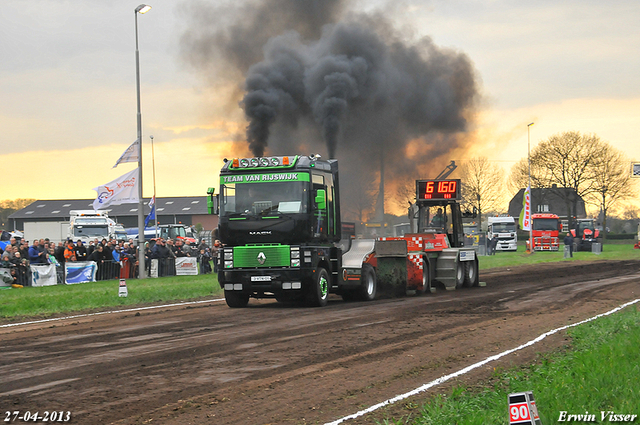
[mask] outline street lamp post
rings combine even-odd
[[[135,20],[135,38],[136,48],[135,52],[136,66],[136,79],[137,101],[137,138],[139,151],[138,166],[139,175],[138,188],[138,195],[139,199],[138,206],[138,249],[139,271],[139,278],[143,280],[146,276],[145,259],[145,251],[144,246],[145,242],[144,233],[144,202],[143,197],[142,164],[142,128],[140,94],[140,71],[139,60],[138,37],[138,21],[137,17],[139,13],[144,14],[152,8],[149,5],[141,4],[134,10]]]
[[[528,185],[530,189],[530,206],[531,208],[533,197],[532,198],[531,180],[531,172],[530,149],[530,127],[535,124],[533,122],[527,125],[528,131]],[[533,242],[532,235],[532,224],[533,226],[532,220],[530,220],[529,239],[529,248],[530,252],[533,252],[533,248],[532,243]],[[531,215],[531,210],[530,213]]]
[[[154,145],[153,141],[154,139],[153,135],[150,135],[152,151],[152,158],[153,180],[153,197],[155,203],[156,201],[156,184],[155,163]],[[157,213],[154,222],[155,220],[155,237],[157,240],[158,236],[158,220]]]

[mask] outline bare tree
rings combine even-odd
[[[596,164],[605,144],[597,135],[582,135],[578,132],[567,132],[555,135],[537,145],[531,154],[531,187],[547,188],[551,189],[557,187],[557,195],[565,200],[567,208],[567,216],[572,217],[576,216],[578,198],[575,194],[584,199],[592,195],[598,190],[595,178],[597,173]],[[527,159],[525,158],[517,163],[512,169],[510,180],[511,185],[528,181],[528,172]],[[565,188],[573,188],[575,192],[566,191]],[[521,186],[526,188],[526,183]]]
[[[4,200],[0,201],[0,227],[7,227],[9,224],[8,216],[34,202],[36,199],[24,199],[20,199],[8,200]]]
[[[409,208],[410,205],[416,201],[416,180],[409,178],[405,178],[404,180],[398,181],[395,193],[393,200],[396,205],[405,211]]]
[[[361,222],[365,221],[365,216],[368,217],[373,211],[378,194],[378,187],[372,188],[364,183],[367,179],[359,179],[344,187],[345,191],[341,192],[342,212],[345,218],[355,221]]]
[[[625,157],[623,153],[604,142],[598,158],[594,165],[595,172],[593,185],[595,189],[590,198],[599,206],[603,214],[603,221],[602,225],[605,230],[607,226],[607,214],[610,208],[619,201],[628,199],[635,195],[631,182],[630,171],[628,167],[629,162]],[[606,230],[602,236],[606,239]]]
[[[500,211],[504,201],[504,178],[501,170],[492,165],[486,157],[480,157],[468,161],[463,164],[461,168],[462,194],[464,200],[463,204],[469,207],[476,207],[480,216],[478,221],[481,221],[481,212]]]

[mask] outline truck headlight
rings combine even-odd
[[[300,267],[300,259],[291,259],[291,267]]]
[[[233,261],[225,261],[224,263],[224,267],[227,268],[232,268],[233,266]]]
[[[224,260],[232,260],[233,258],[233,251],[229,250],[224,252]]]

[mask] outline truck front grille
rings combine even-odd
[[[289,267],[291,262],[290,253],[290,247],[287,245],[250,245],[250,246],[233,247],[233,263],[235,268],[256,268],[279,267]]]

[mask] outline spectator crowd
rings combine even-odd
[[[31,276],[30,265],[52,264],[56,266],[58,283],[64,283],[64,264],[70,262],[94,261],[97,265],[96,280],[114,279],[120,277],[132,278],[137,276],[138,256],[138,248],[133,240],[95,239],[86,245],[80,240],[55,243],[46,238],[32,241],[31,245],[28,241],[12,237],[4,249],[0,248],[0,267],[10,270],[11,286],[18,288],[31,284]],[[158,259],[158,276],[175,275],[175,257],[197,257],[201,274],[217,272],[217,259],[220,243],[217,239],[211,248],[203,240],[198,247],[186,245],[180,240],[158,238],[145,243],[145,264],[149,274],[152,259]]]

